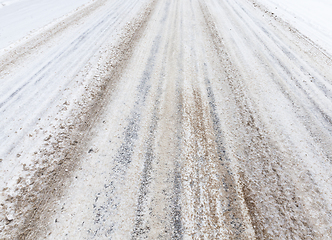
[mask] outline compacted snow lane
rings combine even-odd
[[[52,24],[0,56],[2,83],[0,101],[1,175],[4,179],[2,184],[0,237],[6,239],[312,239],[331,239],[332,233],[332,81],[331,54],[279,16],[268,6],[257,0],[184,0],[118,1],[94,1],[58,22]]]

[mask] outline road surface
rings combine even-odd
[[[125,0],[95,0],[70,11],[65,15],[30,33],[22,39],[3,48],[0,53],[0,159],[1,187],[0,239],[332,239],[332,54],[305,35],[258,0]]]

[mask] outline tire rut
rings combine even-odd
[[[242,130],[244,134],[239,136],[243,142],[242,146],[243,158],[239,159],[240,169],[239,183],[251,220],[257,238],[262,239],[273,239],[276,237],[283,238],[287,237],[294,238],[298,237],[303,238],[314,238],[314,232],[310,223],[304,214],[304,210],[300,200],[296,194],[295,187],[286,173],[283,172],[281,163],[286,156],[272,143],[264,129],[263,125],[260,121],[244,91],[242,83],[241,76],[236,67],[232,62],[211,18],[207,8],[200,5],[208,27],[212,46],[215,50],[220,62],[219,66],[224,73],[224,78],[232,92],[237,109],[233,109],[238,113]],[[263,196],[271,204],[265,205],[261,200]],[[279,226],[278,230],[269,226]],[[270,209],[265,209],[267,205]]]
[[[165,49],[163,55],[162,65],[152,117],[149,129],[149,135],[146,141],[146,150],[144,160],[144,166],[141,178],[134,228],[132,235],[132,239],[139,239],[152,238],[165,239],[169,238],[174,239],[182,239],[181,204],[180,206],[181,196],[181,163],[179,163],[181,147],[181,114],[182,110],[181,79],[182,64],[181,62],[182,56],[181,49],[178,56],[176,69],[179,69],[180,76],[172,76],[178,79],[171,83],[166,83],[170,76],[166,69],[173,68],[169,66],[175,63],[173,57],[169,58],[169,52],[173,51],[177,47],[174,42],[169,43],[168,41],[161,48]],[[165,7],[165,15],[160,19],[163,24],[168,21],[170,31],[172,32],[170,37],[175,38],[176,32],[172,27],[176,28],[179,21],[178,10],[176,10],[174,20],[169,19],[170,6],[177,9],[174,5],[178,5],[178,3],[172,3],[168,2]],[[157,140],[155,134],[161,131],[165,127],[165,121],[159,121],[166,118],[170,118],[166,122],[175,121],[174,132],[171,136],[167,135],[163,136],[164,140]],[[168,159],[163,158],[165,149],[159,145],[170,145],[174,147],[175,153],[171,164],[174,169],[167,165]],[[161,213],[155,210],[156,206],[150,204],[161,196],[165,197],[167,204],[163,207],[168,209],[168,212]],[[169,189],[160,193],[160,189],[155,189],[155,185],[164,181],[168,182]],[[175,101],[167,104],[167,107],[160,105],[168,100],[162,99],[163,94],[174,97]],[[157,174],[164,175],[160,171],[168,172],[167,179],[161,179]],[[155,230],[157,224],[163,225],[164,232]],[[164,218],[168,219],[169,223],[164,223]],[[171,117],[165,116],[170,114],[168,111],[172,112]],[[160,165],[166,165],[163,170]],[[174,134],[176,140],[172,139]],[[163,90],[168,92],[164,94]],[[154,187],[150,188],[153,183]]]
[[[220,129],[215,114],[211,108],[211,100],[207,101],[203,100],[199,90],[194,87],[192,92],[193,96],[193,103],[192,107],[188,107],[186,114],[192,127],[192,137],[187,155],[186,171],[192,176],[186,178],[187,185],[189,185],[192,192],[194,220],[196,226],[195,233],[192,237],[199,238],[206,237],[210,239],[217,239],[227,236],[232,239],[245,239],[242,212],[239,205],[239,197],[237,191],[237,185],[234,179],[232,171],[228,164],[228,160],[222,147]],[[202,104],[208,102],[209,105]]]
[[[109,57],[110,61],[106,63],[107,69],[102,75],[104,76],[98,84],[87,89],[86,98],[77,104],[78,113],[73,112],[73,123],[69,125],[65,123],[61,123],[58,133],[48,139],[51,143],[51,148],[42,150],[36,159],[35,163],[43,166],[35,168],[26,169],[34,174],[31,178],[20,182],[20,187],[16,188],[16,193],[12,196],[8,196],[6,201],[12,205],[15,210],[14,221],[7,222],[3,235],[13,239],[34,239],[38,236],[45,233],[47,220],[50,215],[51,204],[61,197],[63,188],[67,185],[71,178],[71,172],[79,166],[79,160],[81,155],[86,148],[86,144],[90,138],[89,134],[89,130],[95,123],[103,110],[105,101],[108,99],[117,81],[120,77],[125,69],[132,55],[137,43],[143,34],[155,5],[157,1],[152,1],[131,23],[126,26],[121,37],[122,41],[111,51],[113,55]]]
[[[325,150],[327,158],[331,161],[331,148],[328,144],[332,130],[331,125],[332,120],[328,109],[326,109],[326,103],[318,100],[317,95],[323,96],[330,101],[332,96],[327,88],[326,84],[330,81],[314,68],[312,62],[303,62],[291,52],[291,48],[283,44],[281,39],[275,37],[264,28],[260,22],[255,21],[255,23],[264,33],[282,52],[289,60],[289,62],[282,61],[281,56],[264,42],[263,38],[256,33],[248,22],[244,20],[240,13],[233,8],[233,10],[237,16],[245,25],[261,44],[266,52],[266,57],[253,49],[252,50],[259,60],[265,67],[272,80],[277,84],[284,95],[289,101],[294,103],[294,110],[300,116],[306,116],[301,121],[315,139],[316,143]],[[327,64],[321,64],[322,68],[329,68],[328,56],[312,43],[316,51],[315,56],[319,57],[322,62],[327,62]],[[312,88],[303,83],[303,81],[311,82],[320,90],[319,94],[312,94]],[[290,29],[293,28],[272,14],[270,14],[272,19],[286,26]],[[307,42],[309,40],[297,31],[291,31],[292,34],[299,37],[303,41]],[[252,43],[246,34],[242,32],[243,39],[247,39],[246,42],[249,50]],[[266,62],[272,62],[274,67],[267,65]],[[296,68],[292,64],[292,68],[288,67],[290,63],[295,64]],[[262,12],[262,7],[255,4]],[[241,7],[246,14],[248,13]],[[264,12],[269,13],[266,9]],[[316,122],[316,124],[311,123]]]

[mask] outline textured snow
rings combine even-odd
[[[328,0],[260,0],[259,2],[263,3],[266,6],[273,12],[297,28],[301,32],[312,40],[320,45],[326,50],[330,53],[332,53],[332,1]]]
[[[4,1],[0,1],[0,49],[4,48],[24,37],[28,34],[67,14],[79,7],[87,3],[92,0],[59,0],[55,1],[51,0],[6,0]]]
[[[288,1],[284,0],[257,0],[158,1],[145,27],[136,32],[141,20],[135,26],[135,18],[146,0],[58,0],[0,0],[0,172],[1,206],[6,206],[6,211],[0,211],[0,239],[2,230],[23,220],[8,196],[16,197],[16,189],[33,183],[35,172],[45,167],[46,179],[53,170],[52,163],[69,162],[65,149],[73,149],[82,144],[71,156],[82,151],[80,168],[63,167],[64,172],[73,173],[75,177],[69,185],[63,184],[64,196],[49,202],[54,215],[48,218],[49,239],[78,239],[111,236],[126,239],[143,234],[155,240],[159,230],[167,240],[177,226],[179,233],[182,226],[174,224],[171,216],[181,200],[184,240],[196,235],[211,239],[213,234],[233,237],[233,225],[241,224],[238,233],[254,238],[256,227],[269,236],[287,236],[292,228],[296,238],[310,233],[304,224],[307,217],[317,235],[326,237],[331,229],[332,190],[331,165],[332,154],[331,139],[332,126],[328,121],[332,112],[332,72],[324,53],[332,53],[332,2],[321,0]],[[69,132],[81,119],[90,127],[85,130],[92,140]],[[102,92],[97,90],[105,82],[111,82],[110,95],[102,101],[93,101]],[[240,181],[246,184],[248,204],[235,190]],[[93,121],[80,112],[102,107]],[[181,190],[174,183],[178,172],[182,171],[182,198],[175,194]],[[208,221],[216,218],[216,225],[203,225]],[[255,7],[253,2],[261,3],[269,9]],[[300,31],[293,31],[284,21]],[[29,192],[41,196],[40,191]],[[27,210],[31,202],[25,200]],[[143,227],[152,231],[139,231]],[[224,166],[218,166],[221,158]],[[295,204],[299,199],[301,208]]]

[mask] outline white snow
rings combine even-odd
[[[0,174],[1,178],[0,189],[9,188],[8,193],[11,193],[19,176],[26,177],[25,166],[29,167],[40,146],[47,147],[43,142],[60,122],[70,121],[68,114],[76,103],[81,100],[88,82],[95,82],[93,74],[99,71],[99,61],[109,55],[110,48],[118,39],[119,33],[124,25],[131,20],[142,4],[140,1],[130,1],[114,0],[110,1],[70,0],[49,1],[37,0],[28,1],[22,0],[13,2],[2,1],[0,11]],[[0,202],[4,202],[5,196],[0,193]],[[7,66],[7,59],[16,63]],[[23,49],[23,55],[14,55]],[[37,42],[37,47],[30,47]],[[4,31],[6,37],[2,38]]]
[[[60,122],[70,125],[74,122],[71,114],[83,100],[89,100],[85,90],[101,79],[106,63],[113,55],[111,49],[117,42],[125,24],[135,16],[145,1],[137,0],[0,0],[0,190],[0,204],[4,202],[7,194],[13,194],[16,186],[20,184],[19,177],[29,178],[29,172],[24,169],[34,165],[35,156],[42,150],[51,149],[52,137],[59,129]],[[256,103],[254,116],[259,116],[279,148],[295,157],[283,162],[284,172],[298,188],[298,196],[304,196],[304,204],[310,211],[315,208],[310,206],[312,200],[318,193],[309,194],[301,184],[314,185],[299,178],[308,168],[321,197],[316,202],[325,204],[326,209],[331,210],[331,166],[325,155],[325,151],[308,129],[304,116],[316,127],[314,133],[319,133],[326,125],[317,109],[331,115],[332,108],[331,101],[332,97],[331,70],[321,70],[312,55],[306,61],[295,47],[289,45],[295,39],[288,30],[279,34],[273,27],[280,23],[268,24],[274,18],[264,18],[262,12],[254,10],[248,1],[228,0],[210,0],[207,5],[215,19],[216,28],[224,33],[223,41],[230,50],[230,57],[243,76],[246,96],[242,97],[240,90],[238,99],[244,98],[243,106],[251,109],[251,103]],[[93,128],[94,139],[90,143],[95,152],[84,157],[82,169],[87,171],[78,171],[78,179],[85,179],[73,183],[68,191],[69,197],[60,201],[70,207],[58,213],[52,227],[62,234],[67,231],[75,237],[74,227],[81,228],[81,219],[90,219],[84,224],[92,224],[93,202],[98,191],[103,192],[103,180],[111,182],[116,178],[107,172],[116,165],[111,161],[123,141],[123,134],[127,119],[135,105],[135,94],[148,61],[149,54],[159,30],[164,33],[160,39],[161,47],[156,55],[156,66],[152,76],[154,82],[161,73],[161,69],[168,56],[171,60],[166,65],[166,75],[162,113],[171,117],[160,119],[159,126],[172,126],[173,108],[166,93],[173,93],[172,82],[178,75],[173,68],[178,62],[177,48],[184,48],[184,68],[185,77],[183,91],[189,112],[195,107],[191,87],[197,85],[204,89],[205,70],[211,79],[211,89],[215,90],[216,103],[231,158],[236,159],[237,154],[241,156],[241,129],[236,127],[234,110],[233,93],[226,81],[220,81],[222,74],[218,64],[205,66],[211,59],[208,42],[193,28],[206,26],[190,26],[193,15],[188,7],[181,23],[188,32],[183,31],[171,20],[176,16],[170,15],[165,25],[158,14],[165,12],[164,4],[160,4],[132,58],[133,60],[120,80],[112,99],[100,119],[106,120]],[[332,55],[332,0],[256,0],[322,48]],[[128,172],[130,177],[115,183],[119,196],[129,200],[120,206],[119,215],[114,217],[119,223],[119,229],[126,228],[121,234],[130,234],[129,221],[134,221],[134,207],[142,169],[140,159],[146,143],[141,140]],[[152,84],[145,104],[148,110],[142,111],[142,139],[148,136],[150,116],[155,102],[153,93],[157,95],[157,84]],[[170,150],[163,152],[169,144],[158,139],[167,138],[162,134],[171,130],[160,128],[156,138],[161,143],[160,152],[169,158]],[[194,141],[193,129],[187,130],[185,138]],[[332,141],[327,130],[321,138],[328,144]],[[189,128],[192,120],[189,113],[184,122]],[[12,220],[16,216],[9,211],[5,218]],[[295,78],[287,76],[284,66],[289,66],[289,71]],[[256,22],[265,24],[267,35]],[[66,219],[62,216],[76,213],[76,217]],[[160,173],[167,168],[159,163]],[[1,218],[4,213],[0,211],[0,232],[2,227]],[[197,24],[202,17],[198,9]],[[179,8],[173,5],[172,14]],[[316,79],[310,82],[310,73]],[[287,56],[286,52],[293,54],[294,58]],[[294,112],[294,105],[298,106],[298,110]],[[317,209],[316,215],[324,211]],[[232,162],[234,170],[237,162]],[[318,215],[311,219],[320,219]],[[84,12],[83,5],[88,6]],[[64,225],[57,224],[63,220]],[[256,160],[257,167],[261,162]]]
[[[0,1],[0,49],[4,48],[18,40],[24,37],[32,31],[34,31],[63,16],[71,12],[80,6],[85,4],[92,0],[55,0],[57,1],[49,0],[7,0],[3,1]]]
[[[263,4],[267,7],[278,16],[285,20],[298,29],[302,33],[318,44],[326,50],[332,55],[332,1],[328,0],[259,0],[259,2]]]

